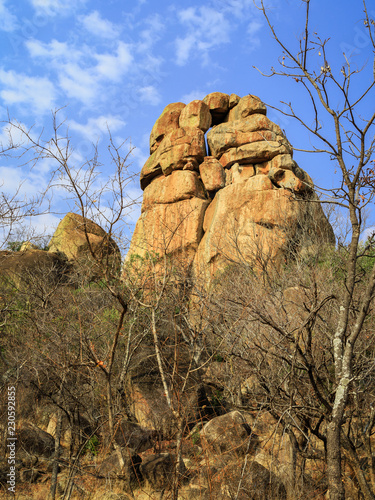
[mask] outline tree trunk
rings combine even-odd
[[[184,470],[184,465],[182,457],[182,447],[181,449],[183,433],[184,425],[184,420],[180,414],[178,420],[178,431],[176,441],[176,458],[174,474],[173,482],[172,495],[172,500],[178,500],[179,483],[182,474]]]
[[[55,433],[55,449],[52,472],[51,481],[50,496],[51,500],[55,500],[56,494],[58,473],[59,465],[60,447],[60,443],[62,428],[62,422],[63,412],[59,407],[57,414],[57,421]]]
[[[329,500],[345,500],[345,492],[342,480],[341,469],[341,444],[340,440],[341,428],[341,423],[337,419],[333,419],[328,426],[327,439],[327,473],[329,489]]]

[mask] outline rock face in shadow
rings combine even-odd
[[[293,148],[278,125],[267,118],[265,105],[258,97],[251,95],[243,97],[214,92],[201,101],[196,100],[188,104],[174,103],[167,106],[153,128],[150,139],[150,155],[141,172],[141,186],[144,191],[142,214],[137,223],[127,257],[127,263],[136,256],[143,261],[152,258],[154,263],[166,258],[196,278],[201,277],[208,284],[217,272],[222,270],[231,262],[245,261],[256,266],[279,266],[287,260],[293,251],[307,251],[313,237],[334,244],[334,235],[318,201],[311,178],[293,161]],[[206,133],[208,151],[203,137]]]
[[[65,258],[61,255],[54,252],[49,253],[45,251],[36,249],[28,249],[16,252],[4,251],[0,252],[0,275],[3,279],[12,281],[17,285],[24,284],[28,284],[36,279],[45,281],[45,283],[56,284],[62,281],[69,270],[69,266]]]

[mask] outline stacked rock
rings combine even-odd
[[[332,230],[324,215],[313,189],[312,179],[292,160],[293,149],[280,127],[267,118],[265,105],[258,97],[251,95],[243,97],[216,92],[206,96],[203,100],[195,100],[187,105],[180,103],[169,104],[155,123],[150,136],[150,156],[141,171],[140,182],[144,192],[141,216],[137,223],[127,259],[133,256],[161,258],[166,255],[186,269],[193,269],[195,276],[203,274],[208,281],[219,270],[228,265],[228,258],[252,260],[261,253],[263,259],[277,265],[283,261],[292,243],[300,239],[297,234],[303,226],[304,231],[317,232],[332,242],[334,238]],[[314,199],[314,203],[301,203],[300,199],[309,200]],[[206,131],[208,150],[206,150],[205,135]]]

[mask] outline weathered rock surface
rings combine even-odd
[[[136,256],[145,260],[145,266],[148,258],[156,259],[161,258],[166,254],[187,267],[191,264],[203,235],[203,225],[204,215],[209,201],[201,198],[193,197],[193,198],[179,201],[169,204],[154,204],[142,213],[135,227],[127,259]]]
[[[205,132],[211,127],[212,119],[209,107],[205,102],[198,100],[194,100],[185,107],[181,112],[179,120],[179,126],[184,129],[189,128],[198,128]]]
[[[150,152],[151,154],[156,150],[166,134],[170,133],[174,130],[179,128],[179,120],[181,112],[186,105],[182,103],[178,102],[167,105],[158,119],[155,123],[150,135]]]
[[[26,284],[42,278],[44,282],[54,283],[61,282],[69,267],[65,259],[60,255],[54,252],[48,253],[42,250],[28,249],[24,251],[14,252],[6,251],[0,252],[0,276],[13,280],[17,284],[23,283]]]
[[[204,186],[207,191],[215,191],[224,187],[225,185],[225,175],[223,167],[217,159],[213,157],[206,157],[203,163],[200,164],[199,169],[200,175]]]
[[[293,149],[280,127],[266,117],[266,107],[258,97],[251,95],[243,97],[216,92],[186,105],[178,103],[167,106],[153,128],[150,141],[152,154],[141,171],[141,187],[145,190],[141,216],[136,226],[127,259],[128,263],[135,254],[142,257],[150,255],[157,259],[177,260],[187,270],[191,269],[195,280],[203,277],[207,286],[215,273],[225,268],[228,263],[244,259],[249,263],[261,260],[280,267],[289,257],[291,250],[311,244],[300,239],[300,232],[314,234],[328,242],[334,243],[333,232],[317,200],[311,178],[300,168],[292,157]],[[211,119],[213,127],[206,133],[210,157],[206,152],[204,132],[209,128]]]
[[[216,417],[209,421],[203,428],[200,434],[203,441],[219,453],[229,452],[241,455],[254,451],[257,441],[256,435],[252,435],[249,427],[241,413],[237,411],[232,412]]]
[[[48,251],[64,254],[69,261],[76,261],[85,258],[91,258],[90,245],[92,250],[101,260],[111,254],[116,260],[120,260],[120,253],[116,244],[108,234],[96,223],[78,214],[72,213],[68,213],[59,224],[48,246]]]
[[[123,480],[130,484],[132,483],[139,484],[141,477],[140,468],[141,460],[140,456],[132,450],[128,448],[122,448],[108,456],[102,463],[99,469],[99,475],[107,478],[114,478]],[[123,468],[120,464],[119,457],[120,452],[124,463]]]
[[[160,176],[147,186],[144,192],[142,207],[142,212],[146,211],[154,205],[157,204],[169,204],[196,197],[202,199],[206,199],[202,183],[198,176],[198,173],[187,170],[177,170],[168,176]]]

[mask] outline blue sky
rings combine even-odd
[[[149,134],[155,121],[167,104],[178,101],[187,102],[215,91],[245,95],[249,93],[257,95],[266,103],[276,106],[282,101],[292,101],[306,119],[311,117],[300,85],[290,80],[263,77],[252,66],[256,66],[266,72],[273,66],[277,67],[280,51],[272,38],[261,14],[250,0],[175,1],[171,0],[94,1],[81,0],[0,0],[0,115],[4,121],[8,113],[26,126],[34,126],[35,135],[43,129],[47,135],[51,128],[51,110],[64,107],[59,115],[66,120],[75,150],[72,167],[83,163],[92,150],[91,144],[98,141],[103,165],[101,171],[104,180],[110,169],[106,152],[108,125],[117,144],[127,138],[134,147],[132,169],[138,173],[148,156]],[[363,26],[362,1],[345,0],[338,2],[310,0],[311,30],[330,40],[329,51],[332,56],[332,66],[342,65],[342,51],[351,54],[351,60],[358,68],[371,59],[371,48]],[[31,195],[44,188],[53,165],[43,161],[30,172],[26,167],[17,167],[17,162],[0,159],[0,176],[3,181],[2,190],[12,192],[23,181],[21,190]],[[282,39],[295,46],[304,28],[304,3],[297,0],[270,0],[271,15]],[[329,160],[319,155],[309,156],[296,152],[295,157],[300,166],[309,172],[317,184],[330,188],[335,184],[334,168]],[[53,193],[52,212],[32,222],[39,230],[50,232],[66,212],[75,209],[61,189]],[[285,130],[294,147],[309,147],[310,139],[295,123],[270,109],[268,115]],[[136,181],[128,190],[133,199],[142,195]],[[125,220],[131,225],[140,212],[136,210]],[[368,67],[360,78],[368,79]],[[5,144],[6,140],[3,127],[0,136]]]

